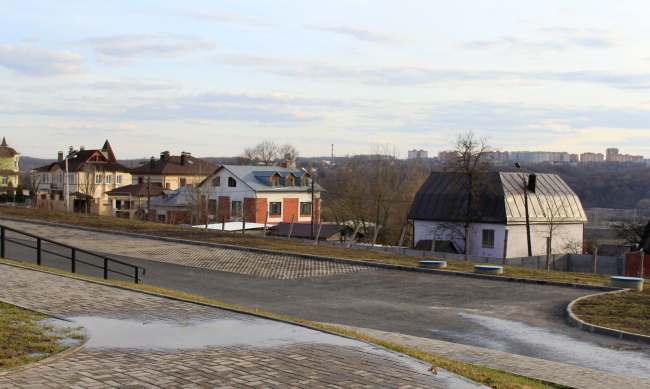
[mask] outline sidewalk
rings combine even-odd
[[[302,327],[195,303],[180,301],[73,278],[0,263],[0,300],[75,321],[90,330],[91,338],[81,351],[51,363],[0,377],[0,388],[67,387],[84,388],[109,388],[123,386],[143,388],[198,387],[225,388],[329,388],[346,387],[437,388],[478,388],[483,386],[442,370],[437,377],[427,372],[428,364],[374,345]]]

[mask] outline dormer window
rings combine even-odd
[[[309,186],[309,177],[305,176],[304,175],[301,179],[301,186],[305,187]]]
[[[294,177],[287,177],[286,180],[286,186],[295,186],[295,184]]]
[[[270,183],[271,187],[275,187],[279,186],[279,177],[275,176],[273,176],[272,178],[271,176]]]

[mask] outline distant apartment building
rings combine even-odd
[[[413,149],[415,150],[409,150],[408,153],[408,158],[409,160],[416,159],[427,159],[428,157],[428,151],[423,150],[419,150]]]
[[[583,163],[599,163],[604,161],[604,155],[601,153],[585,152],[587,153],[582,153],[580,156],[580,162]]]
[[[455,151],[440,151],[438,154],[438,158],[439,162],[443,162],[450,161],[455,155]]]
[[[625,162],[640,163],[644,163],[644,157],[639,155],[634,156],[627,154],[619,154],[618,148],[607,148],[606,151],[606,162]]]

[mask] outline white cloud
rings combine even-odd
[[[169,14],[204,21],[212,21],[230,23],[239,23],[260,26],[274,26],[273,24],[261,19],[256,18],[240,14],[232,13],[208,12],[201,12],[186,10],[173,10]]]
[[[37,77],[43,77],[85,73],[89,70],[88,66],[84,65],[85,58],[81,55],[67,51],[63,51],[53,50],[21,45],[16,47],[9,45],[0,45],[0,66],[13,70],[14,74]]]
[[[132,35],[121,35],[99,36],[73,42],[74,43],[92,48],[95,52],[99,62],[116,66],[133,65],[133,58],[142,57],[171,57],[184,56],[193,51],[207,51],[215,49],[214,43],[206,41],[202,38],[192,34],[134,34]]]
[[[336,26],[332,25],[313,24],[309,25],[305,25],[304,28],[309,29],[325,31],[348,35],[360,40],[370,41],[380,43],[402,44],[411,42],[411,39],[399,33],[393,31],[376,29],[367,27],[350,25],[342,25]]]

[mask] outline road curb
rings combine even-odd
[[[577,317],[573,312],[573,308],[575,304],[582,300],[596,296],[610,294],[615,294],[628,291],[631,289],[621,289],[623,290],[605,292],[578,298],[570,302],[567,307],[567,320],[574,326],[584,331],[615,337],[624,340],[635,341],[650,344],[650,336],[647,336],[609,328],[595,325],[586,322]]]
[[[155,236],[128,232],[109,230],[47,222],[24,219],[19,219],[0,216],[0,220],[30,223],[55,227],[75,229],[86,231],[126,236],[184,244],[207,247],[220,248],[274,255],[290,256],[300,258],[317,260],[343,264],[371,267],[389,270],[405,271],[482,279],[505,282],[514,282],[531,284],[567,287],[578,289],[593,290],[609,292],[623,290],[615,287],[542,280],[478,274],[458,271],[431,269],[408,266],[338,258],[270,250],[229,245],[173,238]]]
[[[83,349],[84,345],[91,339],[91,333],[86,329],[85,338],[75,345],[61,352],[44,359],[26,365],[20,366],[0,372],[0,377],[19,372],[39,366],[51,363],[63,358],[67,357]],[[61,320],[67,321],[73,323],[75,323],[65,318],[46,313],[8,301],[0,300],[6,303],[28,310]],[[13,264],[4,263],[11,266]],[[80,328],[84,326],[76,325]],[[22,268],[28,268],[20,266]]]

